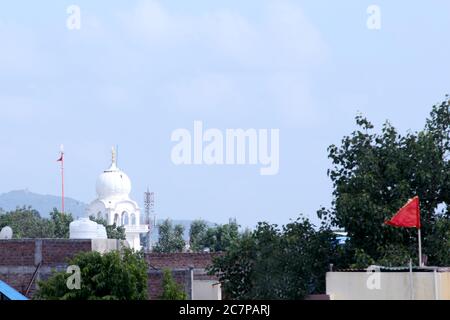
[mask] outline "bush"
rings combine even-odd
[[[43,300],[143,300],[147,299],[147,265],[140,252],[137,253],[129,249],[124,248],[122,252],[116,251],[110,252],[103,254],[96,252],[84,252],[77,254],[74,258],[69,261],[70,265],[78,266],[80,270],[81,285],[79,289],[69,289],[67,283],[72,274],[64,272],[56,272],[46,281],[41,281],[38,283],[39,287],[34,299]]]
[[[173,279],[172,272],[168,269],[164,269],[163,272],[163,293],[160,297],[161,300],[185,300],[187,299],[187,295],[186,293],[180,285]]]

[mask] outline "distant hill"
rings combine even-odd
[[[61,197],[52,195],[45,195],[34,193],[28,190],[18,190],[16,191],[11,191],[6,193],[0,194],[0,208],[4,211],[10,211],[14,210],[18,207],[29,206],[38,211],[42,217],[49,218],[49,213],[55,208],[61,208]],[[75,218],[84,216],[86,211],[87,204],[84,203],[75,199],[65,197],[65,211],[71,213]],[[180,224],[185,228],[184,237],[187,241],[189,237],[189,232],[190,226],[193,220],[172,220],[173,225]],[[152,234],[152,240],[156,241],[158,238],[158,227]],[[207,222],[208,226],[213,226],[215,223]],[[158,219],[157,224],[161,223],[164,219]]]
[[[51,211],[55,208],[61,209],[61,197],[50,195],[43,195],[31,192],[27,190],[18,190],[16,191],[11,191],[7,193],[0,194],[0,208],[4,211],[10,211],[14,210],[18,207],[29,206],[38,211],[42,217],[48,218]],[[84,203],[71,198],[65,197],[65,212],[71,212],[74,217],[79,217],[83,216],[87,205]]]

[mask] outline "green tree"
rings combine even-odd
[[[213,252],[217,252],[226,251],[231,245],[235,241],[239,238],[239,226],[235,219],[230,219],[228,224],[221,225],[217,225],[207,230],[204,240],[204,247],[209,248]]]
[[[189,237],[190,249],[195,252],[198,252],[203,250],[204,249],[204,245],[203,241],[206,236],[206,233],[208,228],[207,223],[203,220],[196,220],[191,223],[191,224],[189,232]]]
[[[209,228],[204,221],[198,220],[192,223],[190,231],[190,237],[191,249],[195,252],[201,251],[207,247],[211,252],[217,252],[226,251],[229,246],[240,237],[239,226],[235,219],[230,219],[229,224],[217,225]]]
[[[144,300],[148,298],[147,287],[147,265],[141,252],[135,252],[129,249],[124,248],[122,252],[116,251],[109,252],[102,255],[97,252],[83,252],[78,254],[69,261],[69,265],[74,265],[80,267],[81,277],[81,284],[80,289],[76,289],[70,290],[66,284],[68,279],[71,274],[63,272],[56,272],[48,280],[39,282],[39,288],[35,295],[35,299],[42,300]]]
[[[174,279],[172,275],[172,273],[170,269],[164,269],[163,272],[163,279],[162,283],[163,291],[162,295],[160,297],[161,300],[185,300],[187,299],[187,295],[185,291],[183,290],[182,286],[177,283]]]
[[[442,214],[437,217],[435,222],[432,226],[431,235],[426,238],[427,244],[426,249],[426,253],[432,258],[431,263],[436,262],[443,266],[447,266],[450,265],[450,214],[446,213],[448,215]]]
[[[106,219],[100,218],[96,218],[92,216],[90,216],[90,220],[94,221],[95,222],[104,226],[106,230],[108,240],[109,239],[113,239],[126,240],[125,229],[123,226],[117,226],[115,223],[111,225],[108,225],[108,223]]]
[[[54,226],[50,220],[41,218],[39,212],[29,207],[24,206],[13,211],[0,214],[0,229],[6,226],[10,226],[13,231],[13,237],[17,239],[28,238],[52,238],[54,235]]]
[[[337,262],[338,243],[333,233],[323,225],[317,231],[312,224],[306,219],[301,218],[285,226],[281,230],[275,225],[260,222],[254,231],[245,233],[237,240],[231,243],[230,247],[221,255],[214,258],[213,265],[209,268],[209,272],[218,276],[222,284],[226,298],[233,299],[300,299],[309,294],[325,292],[325,274],[331,264]]]
[[[450,146],[450,121],[449,102],[445,101],[438,105],[434,106],[423,131],[401,135],[388,121],[384,125],[380,133],[373,132],[374,126],[365,118],[359,115],[355,118],[359,129],[342,139],[340,146],[329,146],[329,156],[334,164],[328,173],[334,185],[332,209],[321,209],[318,216],[336,227],[343,228],[348,232],[347,252],[354,257],[352,262],[356,262],[356,254],[362,252],[376,262],[389,263],[395,256],[394,252],[402,252],[402,258],[394,263],[406,264],[410,257],[417,261],[417,233],[416,229],[396,228],[384,225],[384,221],[390,218],[410,198],[418,194],[421,200],[421,209],[423,244],[423,252],[429,256],[429,264],[447,264],[450,255],[449,234],[443,230],[448,224],[450,196],[449,162]],[[444,206],[444,213],[438,214],[439,206]]]
[[[70,223],[74,220],[71,213],[65,213],[59,212],[55,207],[52,212],[50,214],[50,219],[53,225],[53,237],[58,238],[69,238],[69,227]]]
[[[184,227],[181,225],[177,225],[174,227],[169,219],[164,220],[158,227],[159,233],[159,238],[157,243],[154,248],[155,253],[156,252],[170,253],[177,252],[182,252],[185,246],[185,241],[183,237],[184,231]]]

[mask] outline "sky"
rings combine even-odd
[[[57,195],[60,191],[59,167],[56,162],[60,145],[65,144],[66,195],[88,203],[96,198],[95,185],[97,176],[110,165],[110,146],[119,145],[118,166],[129,175],[133,185],[131,197],[142,205],[144,191],[148,188],[156,194],[155,208],[158,218],[189,219],[201,218],[218,223],[225,223],[235,217],[241,225],[251,227],[261,220],[283,225],[303,214],[317,223],[316,212],[321,206],[330,207],[332,198],[332,184],[326,173],[331,164],[327,156],[327,148],[355,129],[354,117],[360,111],[379,128],[387,119],[402,132],[421,130],[433,105],[443,100],[449,91],[450,63],[450,1],[440,1],[327,1],[262,0],[244,1],[171,0],[125,1],[17,1],[0,2],[0,193],[26,188],[34,192]],[[175,143],[170,138],[175,129],[185,128],[193,133],[194,121],[202,121],[204,128],[231,129],[279,129],[279,172],[274,175],[260,175],[259,165],[175,165],[170,156]],[[69,5],[76,5],[80,10],[80,29],[67,28]],[[368,7],[375,4],[380,12],[378,29],[369,28],[368,23],[374,16]]]

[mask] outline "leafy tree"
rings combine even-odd
[[[204,244],[202,243],[205,237],[206,237],[206,233],[208,229],[207,223],[203,220],[196,220],[191,223],[191,224],[189,232],[189,236],[190,248],[192,251],[197,252],[202,251],[204,248]]]
[[[56,238],[69,238],[69,227],[70,223],[74,220],[71,213],[65,213],[59,212],[55,207],[51,213],[50,212],[51,221],[53,225],[53,236]]]
[[[350,265],[351,268],[356,269],[362,269],[375,264],[375,261],[362,249],[355,249],[353,262],[355,262]]]
[[[345,229],[348,233],[347,253],[353,252],[353,263],[357,260],[356,253],[363,253],[376,262],[387,263],[392,262],[404,264],[411,258],[417,260],[417,233],[416,229],[396,228],[384,225],[384,221],[390,218],[409,198],[418,195],[421,200],[421,209],[423,244],[423,252],[429,256],[429,264],[443,264],[448,263],[450,248],[448,244],[450,238],[445,229],[448,224],[450,196],[450,166],[449,162],[450,146],[450,119],[449,102],[445,101],[438,105],[434,106],[423,131],[401,135],[397,131],[389,122],[385,123],[380,133],[373,133],[374,126],[365,118],[359,115],[355,118],[359,129],[342,139],[340,146],[329,146],[329,156],[334,164],[328,173],[334,185],[332,208],[319,210],[319,217],[333,225]],[[440,215],[436,210],[442,205],[447,211]],[[392,261],[393,257],[398,257],[399,251],[402,256],[400,260]]]
[[[207,227],[206,223],[202,221],[195,221],[191,226],[190,232],[191,238],[191,249],[195,252],[201,251],[206,248],[213,252],[219,252],[224,251],[235,241],[240,237],[239,226],[235,219],[230,219],[229,224],[220,225],[216,225],[213,227]]]
[[[154,251],[157,252],[169,253],[178,252],[182,252],[185,246],[185,242],[183,237],[184,231],[184,227],[181,225],[177,225],[174,227],[169,219],[164,220],[158,227],[159,233],[159,238],[157,243],[155,246]]]
[[[215,227],[207,229],[206,235],[204,241],[204,247],[209,248],[213,252],[218,252],[225,251],[229,248],[231,244],[239,238],[239,226],[235,220],[230,220],[228,224],[220,225],[216,225]]]
[[[185,300],[187,299],[187,295],[185,291],[183,289],[173,278],[172,273],[170,269],[164,269],[163,272],[163,283],[162,281],[163,292],[161,296],[160,297],[161,300]]]
[[[115,223],[111,225],[108,225],[108,223],[106,219],[100,218],[96,218],[92,216],[90,216],[90,220],[94,221],[95,222],[104,226],[106,230],[108,240],[109,239],[113,239],[126,240],[125,229],[123,226],[117,226]]]
[[[325,290],[325,273],[329,267],[330,263],[336,263],[338,248],[338,243],[333,233],[323,225],[317,231],[307,219],[301,219],[284,226],[281,230],[275,225],[260,222],[254,231],[245,233],[236,241],[232,242],[227,251],[215,258],[209,272],[218,276],[223,286],[226,298],[233,299],[302,299],[306,294],[320,293]]]
[[[52,238],[54,233],[54,226],[50,220],[41,218],[39,212],[29,207],[24,206],[13,211],[0,214],[0,229],[6,226],[10,226],[13,231],[13,237],[17,239],[28,238]]]
[[[114,251],[103,254],[96,252],[83,252],[78,254],[69,261],[69,265],[75,265],[80,268],[81,276],[81,288],[70,290],[66,284],[70,274],[63,272],[56,272],[48,280],[39,282],[39,289],[35,295],[35,299],[42,300],[144,300],[148,298],[147,289],[147,266],[141,252],[136,253],[129,249],[124,248],[122,252]]]
[[[432,226],[431,232],[431,236],[428,236],[426,240],[427,240],[426,253],[432,258],[431,263],[436,262],[436,261],[441,265],[446,266],[450,265],[450,215],[448,214],[446,215],[442,214],[437,217],[435,222]]]
[[[19,207],[15,210],[10,212],[0,212],[0,229],[7,225],[13,229],[13,234],[14,238],[69,238],[69,225],[73,220],[72,213],[61,213],[55,207],[50,214],[50,219],[42,218],[38,212],[30,207]],[[90,219],[105,226],[107,232],[108,238],[125,240],[125,230],[123,226],[107,225],[107,221],[103,219],[95,219],[91,216]]]
[[[184,239],[184,228],[185,227],[180,224],[178,224],[174,226],[173,231],[173,235],[171,240],[171,244],[174,250],[178,252],[183,251],[186,245],[186,243]]]

